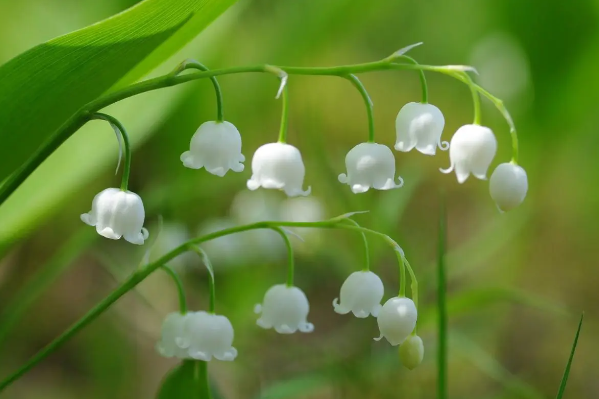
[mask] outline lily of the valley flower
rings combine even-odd
[[[144,240],[148,238],[148,231],[143,227],[145,216],[144,206],[140,197],[136,194],[130,191],[125,191],[115,188],[109,188],[104,190],[95,196],[92,203],[92,208],[90,212],[81,215],[81,220],[85,223],[91,226],[95,226],[98,233],[107,238],[117,240],[122,237],[129,242],[140,245],[144,244]]]
[[[365,143],[360,143],[349,151],[345,159],[347,174],[342,173],[338,177],[339,181],[350,186],[353,193],[363,193],[368,191],[371,187],[378,190],[386,190],[403,187],[403,179],[398,176],[398,184],[395,183],[395,159],[392,152],[387,146],[375,143]]]
[[[459,183],[464,183],[471,174],[480,179],[485,180],[487,171],[495,155],[497,148],[497,141],[491,129],[478,125],[466,125],[459,128],[451,139],[449,153],[451,164],[448,169],[440,169],[444,173],[450,173],[455,169],[456,175]]]
[[[382,281],[375,273],[368,271],[361,271],[353,273],[346,279],[341,288],[339,302],[336,297],[333,303],[335,312],[341,314],[346,314],[351,311],[357,318],[366,318],[371,314],[375,317],[377,317],[381,309],[380,303],[384,294],[384,287]]]
[[[222,122],[209,121],[202,124],[193,136],[190,143],[190,150],[183,153],[180,158],[185,166],[192,169],[199,169],[203,167],[210,173],[221,177],[225,175],[229,169],[235,172],[243,172],[245,158],[241,151],[242,142],[240,134],[234,125],[226,121]]]
[[[164,357],[176,357],[182,359],[192,359],[206,361],[210,361],[213,357],[219,360],[232,361],[237,357],[237,350],[232,346],[234,331],[230,321],[225,316],[212,314],[202,311],[197,312],[190,312],[183,315],[179,313],[170,313],[163,323],[161,339],[157,345],[158,352]]]
[[[435,106],[431,104],[410,102],[402,107],[397,116],[396,121],[396,140],[395,149],[404,152],[408,152],[415,148],[420,152],[427,155],[435,155],[437,146],[445,151],[449,148],[447,142],[441,142],[441,137],[445,122],[442,112]]]
[[[255,190],[261,187],[268,189],[276,189],[283,190],[287,195],[291,197],[300,195],[305,196],[309,195],[311,191],[311,187],[304,191],[302,188],[305,174],[305,167],[302,159],[301,154],[297,148],[291,145],[277,142],[265,144],[258,148],[253,157],[252,162],[252,174],[251,178],[247,183],[248,189]]]
[[[257,304],[255,308],[255,313],[260,314],[261,312],[261,317],[257,320],[257,324],[264,329],[274,328],[278,333],[285,334],[291,334],[297,331],[308,333],[313,331],[314,327],[312,323],[307,322],[307,316],[309,312],[309,305],[307,297],[302,290],[296,287],[279,284],[272,287],[266,292],[262,304]]]
[[[417,310],[414,303],[411,299],[404,297],[393,297],[384,304],[377,318],[377,321],[381,335],[374,340],[381,340],[383,337],[387,339],[391,345],[396,346],[402,343],[412,332],[416,326],[417,318]]]
[[[412,370],[421,364],[424,356],[424,347],[422,339],[416,335],[411,335],[400,345],[399,352],[400,359],[403,365],[408,369]]]
[[[510,163],[501,163],[495,170],[491,176],[489,184],[490,194],[493,199],[501,211],[507,211],[516,207],[522,203],[527,193],[528,187],[527,175],[524,169],[517,165]]]

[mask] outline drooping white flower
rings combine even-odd
[[[158,352],[164,357],[176,357],[182,359],[192,359],[206,361],[210,361],[213,357],[219,360],[232,361],[237,357],[237,351],[232,345],[234,337],[234,329],[226,316],[211,314],[204,311],[198,312],[190,312],[183,315],[179,313],[170,313],[163,323],[161,339],[157,345]]]
[[[366,318],[371,314],[377,318],[381,309],[380,303],[384,294],[384,286],[379,276],[372,272],[368,271],[360,271],[353,273],[346,279],[341,288],[339,302],[336,297],[333,303],[335,312],[341,314],[346,314],[351,311],[357,318]]]
[[[396,140],[395,149],[404,152],[408,152],[415,148],[420,152],[427,155],[435,155],[437,146],[443,150],[447,150],[449,146],[447,142],[441,142],[441,137],[445,122],[442,112],[435,106],[431,104],[410,102],[402,107],[397,116],[396,121]]]
[[[375,143],[364,142],[357,145],[348,152],[345,159],[347,174],[342,173],[338,177],[339,181],[350,186],[353,193],[363,193],[368,191],[371,187],[378,190],[386,190],[403,187],[403,179],[398,176],[398,184],[395,183],[395,159],[392,152],[387,146]]]
[[[471,124],[460,127],[451,139],[449,153],[451,165],[448,169],[440,169],[444,173],[450,173],[455,169],[456,175],[459,183],[464,183],[471,174],[480,179],[485,180],[487,171],[495,155],[497,148],[497,141],[491,129],[478,125]]]
[[[299,150],[294,146],[284,143],[277,143],[264,144],[256,150],[252,160],[252,175],[247,184],[248,189],[255,190],[261,187],[268,189],[276,189],[283,190],[287,195],[291,197],[300,195],[305,196],[309,195],[311,191],[311,187],[304,191],[302,187],[305,175],[305,167]]]
[[[202,124],[192,137],[190,144],[190,150],[183,153],[180,158],[185,166],[192,169],[199,169],[203,167],[210,173],[221,177],[225,175],[229,169],[235,172],[241,172],[245,169],[243,163],[245,158],[241,151],[242,142],[240,133],[234,125],[225,121],[221,122],[209,121]]]
[[[416,335],[411,335],[400,345],[399,352],[400,360],[405,367],[412,370],[421,364],[424,356],[424,347],[422,339]]]
[[[493,199],[501,211],[507,211],[516,207],[522,203],[527,193],[528,187],[527,175],[524,169],[517,165],[510,163],[501,163],[495,170],[491,176],[489,184],[490,194]]]
[[[285,334],[291,334],[297,331],[308,333],[313,331],[314,327],[312,323],[307,322],[307,316],[309,312],[309,305],[307,297],[301,289],[293,286],[290,287],[284,284],[273,285],[266,293],[262,304],[257,304],[255,308],[255,313],[260,314],[261,312],[261,317],[257,320],[257,324],[264,329],[274,328],[278,333]]]
[[[143,226],[145,217],[145,213],[143,203],[140,197],[136,194],[130,191],[125,191],[115,188],[109,188],[104,190],[95,196],[92,203],[92,208],[90,212],[81,215],[81,220],[85,223],[91,226],[95,226],[98,233],[107,238],[117,240],[122,237],[129,242],[140,245],[144,244],[144,240],[148,238],[148,231]]]
[[[414,303],[411,299],[404,297],[392,297],[383,306],[377,318],[377,321],[381,335],[374,340],[381,340],[383,337],[387,339],[391,345],[396,346],[402,343],[412,332],[416,326],[417,318],[417,310]]]

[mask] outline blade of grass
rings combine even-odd
[[[571,366],[577,345],[582,325],[584,317],[584,313],[582,313],[579,322],[577,330],[574,341],[572,347],[569,359],[564,372],[558,393],[556,397],[557,399],[561,399],[563,396],[569,376]]]
[[[439,222],[438,252],[437,273],[438,336],[438,345],[437,362],[438,376],[437,399],[447,399],[447,318],[446,295],[446,282],[445,261],[446,239],[446,218],[445,199],[442,194],[441,199]]]

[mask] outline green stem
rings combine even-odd
[[[266,221],[225,229],[192,239],[184,243],[161,257],[157,260],[136,271],[116,289],[96,305],[81,318],[54,340],[38,352],[16,371],[0,383],[0,392],[1,392],[44,359],[58,349],[72,337],[98,317],[120,298],[135,287],[152,273],[159,268],[181,254],[204,242],[228,235],[256,229],[272,229],[272,227],[328,228],[333,229],[337,228],[368,233],[382,238],[399,252],[399,245],[387,235],[370,229],[349,225],[342,223],[343,219],[332,219],[327,221],[315,222],[290,222]],[[212,277],[212,287],[214,282]]]
[[[287,84],[283,87],[282,96],[282,111],[280,127],[279,135],[278,140],[279,143],[286,143],[287,139],[288,121],[288,89]]]
[[[294,283],[294,255],[292,245],[290,241],[289,237],[285,231],[279,227],[274,226],[270,228],[280,234],[285,243],[287,249],[288,257],[288,262],[287,285],[289,287],[293,287]]]
[[[417,309],[418,307],[418,282],[416,278],[415,274],[410,264],[407,259],[403,256],[403,260],[405,264],[411,279],[411,284],[410,288],[411,288],[412,299]]]
[[[366,108],[368,120],[368,126],[369,130],[368,143],[374,143],[374,134],[375,130],[374,128],[374,124],[373,103],[366,89],[359,79],[353,74],[348,74],[350,75],[345,76],[354,86],[360,93],[364,101]]]
[[[212,76],[210,79],[214,87],[215,92],[216,96],[217,114],[217,122],[224,122],[223,97],[221,88],[216,77]],[[185,70],[190,69],[194,69],[202,71],[210,71],[207,67],[201,63],[195,60],[185,60],[173,73],[173,77],[178,75]]]
[[[422,98],[421,103],[426,104],[428,103],[428,88],[424,70],[420,69],[418,69],[421,85],[422,94]],[[410,62],[415,65],[419,65],[419,63],[414,59],[413,58],[406,55],[402,55],[399,59],[404,59]]]
[[[176,76],[172,73],[143,81],[105,95],[85,105],[52,133],[33,155],[5,180],[0,189],[0,204],[4,203],[29,175],[62,144],[72,135],[90,120],[92,114],[108,106],[130,97],[162,88],[170,87],[192,81],[217,76],[244,73],[273,73],[273,70],[281,70],[288,74],[302,75],[343,76],[350,74],[389,70],[416,70],[431,71],[446,74],[466,83],[464,77],[456,76],[456,72],[459,68],[452,66],[439,66],[404,64],[398,64],[389,59],[374,62],[334,67],[294,67],[263,65],[244,66],[213,70]],[[513,128],[513,123],[502,102],[478,86],[474,85],[477,90],[491,100]]]
[[[187,312],[186,296],[183,284],[179,276],[173,269],[166,265],[162,265],[161,267],[172,279],[176,286],[178,293],[180,312],[182,314],[186,314]]]
[[[447,321],[446,288],[445,253],[446,253],[446,221],[445,200],[443,196],[440,209],[439,226],[437,280],[438,332],[438,345],[437,360],[438,384],[437,388],[438,392],[437,399],[446,399],[447,397]]]
[[[469,86],[472,95],[474,111],[474,117],[473,124],[480,125],[481,121],[481,103],[480,96],[478,91],[474,85],[474,83],[468,74],[462,71],[461,75],[465,77],[467,85]]]
[[[211,314],[215,314],[215,304],[216,300],[215,296],[215,281],[214,270],[211,262],[206,252],[201,248],[196,245],[190,243],[187,248],[198,254],[202,260],[209,273],[209,311]]]
[[[400,282],[399,295],[397,296],[401,297],[405,297],[406,289],[406,268],[404,258],[402,254],[398,251],[396,251],[396,255],[398,259],[400,276],[399,275]]]
[[[197,379],[202,382],[202,389],[203,391],[200,397],[204,399],[212,399],[212,396],[210,388],[210,383],[208,373],[208,362],[202,361],[196,361],[196,371],[195,369]]]
[[[364,265],[363,271],[370,271],[370,264],[369,247],[367,238],[365,232],[361,231],[360,233],[363,240],[364,248],[365,252]],[[354,226],[361,227],[356,221],[350,218],[346,219],[346,220],[354,225]]]
[[[121,183],[121,191],[127,191],[129,178],[130,176],[132,152],[129,137],[127,133],[125,128],[120,121],[113,117],[109,115],[101,113],[95,113],[89,116],[91,120],[103,120],[109,122],[114,129],[119,131],[123,139],[123,144],[125,151],[125,164],[123,169],[123,173]]]

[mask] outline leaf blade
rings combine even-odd
[[[577,331],[573,343],[571,351],[568,362],[565,369],[556,399],[562,399],[567,383],[569,376],[570,371],[577,345],[581,330],[583,322],[584,317],[584,313],[582,313],[579,321]]]

